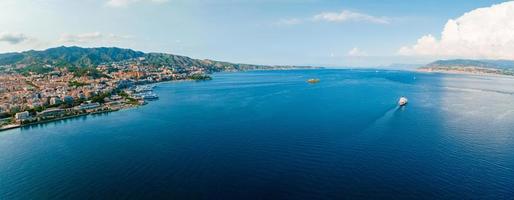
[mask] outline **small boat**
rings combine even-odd
[[[307,82],[312,84],[317,83],[321,82],[320,81],[320,79],[308,79]]]
[[[399,106],[404,106],[408,103],[408,99],[407,98],[402,96],[399,100],[398,103]]]
[[[137,93],[144,93],[153,91],[153,87],[155,87],[151,85],[147,85],[145,86],[136,86],[135,91]]]

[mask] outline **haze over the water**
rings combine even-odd
[[[1,0],[0,5],[0,51],[5,52],[41,49],[63,45],[74,45],[90,47],[107,46],[116,46],[151,52],[161,52],[179,54],[195,57],[246,63],[333,66],[369,66],[388,65],[392,63],[424,63],[443,58],[500,59],[514,59],[514,7],[514,2],[506,2],[499,0],[470,1],[466,0],[448,1],[369,1],[257,0],[97,0],[78,1],[57,0]]]

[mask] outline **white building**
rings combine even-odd
[[[56,105],[61,103],[61,99],[58,97],[53,97],[51,98],[49,103],[51,104],[49,105]]]
[[[77,107],[76,108],[76,109],[81,110],[89,110],[98,108],[102,105],[97,102],[94,103],[83,103]]]
[[[30,113],[27,111],[23,111],[25,112],[20,112],[15,114],[15,118],[17,121],[21,121],[28,120],[30,117]]]

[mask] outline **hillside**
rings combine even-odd
[[[300,68],[291,66],[271,66],[244,64],[238,64],[209,60],[194,59],[189,57],[162,53],[145,53],[138,51],[113,47],[87,48],[75,47],[63,47],[52,48],[42,51],[34,51],[34,50],[18,53],[10,53],[0,54],[0,66],[5,66],[28,67],[36,68],[40,66],[65,67],[81,68],[82,67],[94,67],[101,64],[107,64],[115,62],[119,62],[135,60],[145,60],[141,64],[155,66],[163,66],[172,67],[178,69],[185,69],[193,67],[201,68],[208,72],[229,71],[265,69],[288,68]],[[309,67],[300,67],[304,69]]]
[[[466,73],[489,74],[514,75],[514,61],[506,60],[482,60],[460,59],[455,59],[451,60],[439,60],[428,64],[418,69],[425,71],[448,72],[462,72]]]

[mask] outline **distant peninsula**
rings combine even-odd
[[[431,63],[422,67],[418,68],[419,71],[430,72],[456,73],[477,74],[499,75],[503,75],[514,76],[514,61],[506,60],[482,60],[460,59],[454,59],[450,60],[439,60]]]

